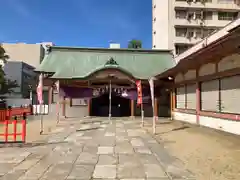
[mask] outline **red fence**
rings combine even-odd
[[[4,124],[4,133],[1,133],[0,136],[4,136],[4,141],[5,143],[10,142],[16,142],[20,141],[21,142],[25,142],[26,138],[26,120],[6,120],[2,122],[0,122],[0,124]],[[21,129],[19,133],[17,130],[18,125],[19,125],[21,125]],[[10,130],[9,125],[12,124],[13,124],[13,127],[12,131]],[[12,140],[9,141],[9,136],[12,136],[13,137]],[[17,140],[17,136],[20,136],[21,138],[21,140]]]
[[[3,125],[3,132],[2,134],[0,130],[0,137],[4,137],[3,143],[11,142],[19,142],[17,141],[25,142],[26,138],[26,116],[32,114],[31,107],[27,107],[25,108],[14,108],[10,109],[0,110],[0,125]],[[17,120],[17,116],[21,118],[21,120]],[[22,138],[20,140],[16,138],[19,136]],[[18,130],[21,125],[20,132]],[[13,138],[9,139],[9,136]],[[14,119],[14,120],[11,119],[15,118]],[[12,125],[12,127],[9,126]]]
[[[32,112],[31,107],[26,107],[22,108],[18,107],[20,108],[16,108],[8,109],[0,110],[0,121],[4,121],[12,117],[17,116],[21,116],[25,113],[26,115],[30,115]]]

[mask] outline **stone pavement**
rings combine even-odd
[[[184,164],[169,154],[162,145],[157,142],[153,137],[140,127],[140,121],[127,119],[114,119],[110,122],[105,118],[91,118],[82,120],[72,119],[67,119],[61,122],[53,132],[42,142],[37,142],[34,144],[27,144],[20,147],[4,147],[0,148],[0,180],[65,180],[101,180],[114,180],[118,179],[127,180],[164,180],[173,179],[180,180],[189,179],[194,180],[193,174],[184,168]]]

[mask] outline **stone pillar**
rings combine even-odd
[[[62,115],[65,119],[66,117],[66,99],[64,96],[62,99]]]
[[[131,102],[131,118],[134,118],[134,110],[135,112],[134,107],[134,100],[131,100],[130,104]]]

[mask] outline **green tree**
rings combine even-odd
[[[141,49],[142,47],[142,41],[141,40],[133,39],[130,41],[129,40],[128,47],[128,48],[137,49]]]
[[[5,75],[2,65],[0,65],[0,95],[3,95],[8,93],[12,93],[14,92],[13,89],[14,88],[18,87],[18,85],[16,81],[13,81],[5,78]],[[9,57],[6,53],[4,49],[1,45],[0,43],[0,62],[1,60],[3,64],[6,63],[9,58]]]

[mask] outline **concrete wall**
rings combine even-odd
[[[10,58],[9,61],[22,61],[34,67],[40,66],[39,65],[44,56],[44,49],[41,44],[33,44],[17,43],[13,44],[7,43],[3,43],[2,46],[6,52],[6,54],[8,54]]]
[[[240,122],[236,121],[229,120],[225,119],[216,118],[212,117],[200,116],[199,119],[199,124],[203,126],[215,129],[220,130],[234,134],[240,135],[240,130],[239,132],[240,126]],[[178,120],[193,124],[196,124],[196,115],[184,113],[178,112],[173,112],[173,116],[174,120]]]

